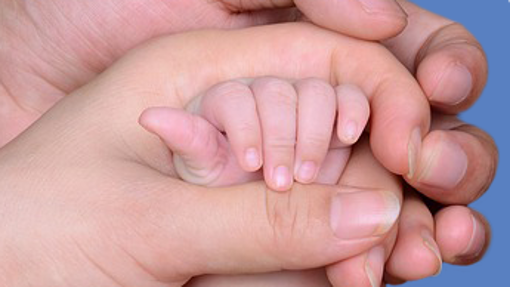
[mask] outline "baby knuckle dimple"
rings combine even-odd
[[[272,77],[266,77],[255,80],[252,87],[257,97],[269,100],[276,104],[282,104],[286,106],[290,106],[295,107],[297,103],[297,94],[293,86],[289,82],[285,80]]]
[[[306,93],[302,94],[300,92],[300,96],[304,95],[308,95],[316,97],[320,97],[326,100],[334,100],[334,90],[332,86],[326,81],[318,78],[307,78],[297,82],[296,85],[299,89],[306,91]]]
[[[218,84],[206,91],[201,103],[202,105],[202,109],[208,110],[209,109],[216,109],[224,111],[229,109],[237,104],[243,104],[248,99],[252,97],[251,91],[249,87],[242,83],[233,80]]]
[[[216,85],[211,88],[206,94],[212,97],[220,97],[220,99],[229,98],[232,96],[240,95],[244,95],[248,92],[249,94],[250,90],[249,87],[246,85],[238,81],[232,80],[224,82],[223,82]],[[220,100],[218,99],[216,98],[216,100]]]

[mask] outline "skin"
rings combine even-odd
[[[245,82],[233,80],[216,85],[204,93],[202,97],[195,98],[188,106],[189,113],[165,107],[148,109],[140,116],[140,124],[149,131],[160,137],[173,153],[176,171],[180,177],[190,183],[208,186],[226,186],[261,179],[261,173],[255,173],[263,166],[263,178],[271,189],[283,192],[291,188],[294,180],[303,184],[315,182],[319,175],[328,182],[337,183],[348,159],[351,145],[357,141],[364,129],[369,117],[369,104],[361,89],[354,86],[345,85],[334,88],[324,80],[312,78],[298,80],[294,82],[274,77],[263,77]],[[354,122],[357,127],[351,138],[344,137],[346,130],[342,123]],[[275,174],[283,167],[287,170],[284,174]],[[255,156],[246,153],[251,149],[256,151]],[[280,176],[276,186],[274,176]],[[350,111],[344,113],[339,110]]]
[[[204,44],[210,39],[225,38],[224,47],[233,47],[229,42],[270,36],[286,31],[299,32],[327,45],[337,45],[337,35],[308,25],[292,24],[268,30],[264,28],[235,32],[202,32],[163,39],[133,53],[92,82],[63,100],[19,137],[0,151],[2,219],[1,246],[4,264],[0,265],[2,286],[181,286],[195,276],[206,274],[257,273],[314,268],[336,262],[368,249],[384,240],[389,232],[393,234],[402,199],[400,180],[380,166],[372,155],[366,138],[358,151],[354,151],[352,165],[346,169],[347,176],[338,186],[296,185],[288,193],[276,193],[269,190],[260,182],[226,188],[206,189],[177,180],[167,150],[158,139],[145,131],[137,123],[137,116],[149,106],[162,105],[182,109],[196,92],[188,89],[194,81],[197,89],[207,88],[208,83],[230,74],[202,74],[182,73],[182,65],[195,71],[196,57],[207,45],[192,45],[197,51],[180,49],[190,43]],[[234,73],[241,73],[233,58],[224,64],[225,69]],[[242,50],[231,48],[235,58],[244,54]],[[198,61],[217,71],[214,62]],[[373,186],[366,189],[356,188],[357,182]],[[301,54],[298,49],[289,56],[297,59]],[[250,44],[267,45],[264,38]],[[180,88],[178,77],[188,82]],[[260,62],[254,54],[253,67]],[[355,176],[362,169],[366,171],[363,176]],[[292,74],[296,70],[291,67],[285,73]],[[170,77],[172,86],[163,85]],[[146,97],[134,97],[142,92]],[[363,222],[353,226],[353,221]]]
[[[57,101],[70,91],[88,81],[136,44],[158,35],[203,27],[239,27],[278,21],[294,15],[286,12],[242,13],[236,12],[259,8],[246,6],[233,9],[236,13],[223,9],[221,5],[198,2],[186,2],[197,4],[198,10],[186,9],[175,15],[182,15],[186,22],[176,16],[170,20],[164,2],[133,2],[113,12],[113,8],[118,6],[115,1],[102,2],[107,4],[103,6],[94,5],[84,7],[82,1],[61,3],[57,1],[32,10],[40,12],[37,17],[28,17],[27,9],[21,3],[3,1],[2,17],[4,25],[0,29],[4,41],[0,57],[2,64],[0,92],[3,103],[2,116],[2,142],[8,141],[36,119]],[[413,72],[420,71],[419,67],[429,67],[428,73],[419,73],[418,78],[428,97],[441,78],[452,60],[466,65],[471,73],[473,88],[466,99],[455,105],[444,104],[441,95],[431,103],[443,112],[454,113],[469,107],[477,98],[486,78],[486,63],[483,53],[472,36],[460,26],[448,20],[424,11],[405,1],[400,2],[409,15],[410,24],[399,37],[384,43]],[[423,193],[446,203],[466,203],[481,196],[492,180],[497,161],[497,152],[491,138],[483,132],[454,118],[435,115],[434,124],[443,136],[436,141],[425,144],[423,149],[439,150],[445,141],[453,141],[463,148],[470,162],[486,167],[480,170],[476,177],[466,175],[460,184],[452,188],[438,188],[423,184],[416,180],[408,180]],[[483,253],[478,253],[474,256],[465,256],[447,247],[470,242],[473,229],[469,223],[456,233],[459,237],[443,237],[439,241],[446,262],[467,263],[477,261]],[[475,212],[463,207],[442,208],[441,217],[437,217],[437,228],[450,227],[437,233],[446,234],[446,230],[454,230],[463,222],[468,222]],[[103,19],[110,19],[110,25],[100,25],[102,29],[92,29],[91,23],[99,23]],[[66,19],[54,15],[61,15],[59,11],[64,11],[68,15],[74,14],[83,16]],[[430,219],[428,210],[423,213],[414,213],[414,218]],[[400,227],[402,233],[420,233],[424,227],[412,230]],[[480,216],[476,216],[485,231],[488,235],[489,227]],[[64,28],[70,20],[77,29],[71,32]],[[198,11],[211,16],[200,18],[189,15]],[[392,258],[403,258],[407,252],[393,253]],[[126,29],[124,18],[134,25]],[[463,90],[464,82],[451,90]],[[405,274],[394,274],[402,279],[406,278]],[[326,5],[320,8],[335,11]],[[413,246],[422,246],[421,240]],[[449,221],[442,222],[447,218],[457,218]],[[119,16],[111,19],[112,13]],[[466,212],[455,212],[460,208]],[[335,17],[334,21],[345,18]],[[428,25],[416,25],[424,22]],[[11,75],[20,75],[16,79]]]
[[[269,43],[263,37],[274,37],[284,31],[286,35],[300,35],[333,50],[353,40],[306,25],[293,24],[235,32],[205,32],[163,39],[133,53],[89,85],[70,96],[36,123],[31,129],[1,151],[5,187],[16,186],[16,192],[2,192],[11,223],[20,216],[12,207],[30,205],[33,196],[15,196],[30,190],[34,181],[41,183],[40,188],[47,191],[34,193],[44,195],[46,203],[31,216],[55,224],[41,225],[39,240],[50,247],[41,250],[30,243],[31,232],[27,237],[28,242],[7,257],[8,274],[24,274],[16,278],[31,279],[37,273],[38,283],[48,279],[48,285],[58,286],[55,277],[46,268],[55,268],[65,286],[69,286],[68,278],[74,278],[75,285],[120,280],[145,283],[155,278],[167,284],[180,286],[191,277],[206,273],[245,273],[310,268],[329,264],[353,255],[380,242],[382,234],[371,239],[338,242],[339,237],[360,232],[337,233],[332,237],[326,205],[332,204],[332,190],[308,192],[304,189],[290,193],[297,205],[290,210],[278,211],[278,234],[284,234],[281,243],[297,242],[283,249],[277,241],[269,239],[269,247],[264,247],[270,235],[253,236],[253,230],[266,231],[267,218],[259,222],[254,214],[244,215],[234,212],[259,212],[251,208],[231,211],[227,206],[239,206],[240,202],[261,202],[261,193],[254,187],[242,192],[224,189],[198,200],[209,192],[194,192],[163,175],[173,175],[173,170],[166,159],[168,154],[155,137],[151,137],[137,125],[137,115],[149,106],[159,105],[182,107],[197,93],[194,89],[204,89],[214,82],[251,71],[261,63],[258,57],[267,57],[265,53],[250,53],[250,61],[240,71],[236,57],[246,54],[245,48],[255,51]],[[234,43],[245,43],[244,48],[235,47],[222,62],[223,71],[210,60],[209,70],[224,72],[217,75],[201,69],[201,74],[183,73],[181,67],[185,66],[192,71],[198,71],[193,66],[207,63],[207,58],[197,61],[196,55],[208,56],[201,51],[209,39],[223,39],[215,49],[227,51]],[[377,167],[374,174],[364,174],[382,184],[375,190],[398,190],[398,183],[376,164],[365,145],[360,162]],[[189,223],[194,217],[219,235],[213,237],[197,235],[190,251],[181,258],[200,258],[192,262],[174,257],[185,249],[195,229]],[[223,217],[222,212],[235,214],[222,220],[230,230],[239,224],[250,227],[247,232],[231,238],[231,233],[218,227],[216,220],[204,221],[202,211],[216,207],[210,219]],[[62,219],[82,221],[81,211],[96,210],[89,202],[107,204],[96,215],[88,218],[78,230],[60,229]],[[129,269],[126,261],[133,262],[132,257],[120,256],[117,249],[103,242],[123,247],[150,275],[139,275],[140,268]],[[379,207],[381,201],[365,198],[358,202],[362,214]],[[299,59],[312,46],[290,45],[296,49],[286,50],[291,58]],[[299,70],[275,64],[274,68],[287,77],[300,77]],[[69,255],[84,253],[76,271],[69,267]],[[359,175],[344,181],[347,186],[371,183]],[[277,196],[265,205],[277,208],[290,198]],[[10,242],[18,232],[14,226],[4,231],[4,242]],[[154,247],[145,249],[147,242],[175,242],[176,246]],[[64,199],[71,209],[55,208],[59,201],[48,201],[47,196]],[[312,229],[318,228],[313,232],[298,233],[305,222],[314,222]],[[214,266],[203,263],[223,256],[230,258]],[[388,219],[385,215],[382,221],[372,219],[368,223],[388,227]],[[22,185],[13,185],[24,173],[33,175]],[[293,220],[287,221],[286,216],[294,216],[292,210],[305,221],[302,225]],[[136,185],[124,183],[135,174],[141,180]],[[334,62],[339,59],[318,55],[317,61]],[[260,265],[243,261],[256,255],[261,261]],[[82,266],[89,266],[95,275],[85,276]],[[376,54],[385,51],[369,43],[365,43]],[[96,173],[82,173],[91,167],[101,168]],[[34,155],[21,161],[17,155],[27,153]],[[316,75],[327,65],[314,65]],[[196,205],[183,205],[183,196],[187,198]],[[370,226],[361,226],[363,232],[377,230]],[[168,79],[185,85],[168,86]],[[43,143],[56,138],[62,139],[52,145]],[[253,240],[262,240],[262,245],[255,244],[245,247]],[[291,36],[284,44],[301,41]],[[238,222],[243,218],[253,218],[255,222]],[[59,256],[54,250],[65,249],[64,256]],[[138,242],[129,234],[141,234]],[[181,48],[190,44],[198,51]],[[261,69],[260,74],[278,72]],[[52,247],[56,238],[65,238]],[[21,285],[26,282],[13,282],[10,286]],[[299,204],[314,204],[307,209]],[[363,203],[372,203],[370,208],[363,207]],[[168,231],[165,226],[179,226]],[[81,195],[87,196],[82,200],[74,200]],[[59,265],[46,264],[48,259]],[[146,97],[134,97],[142,92]],[[173,212],[165,216],[164,209]],[[293,236],[294,232],[308,236]],[[111,266],[119,266],[119,270],[112,270]],[[178,219],[186,214],[181,224]],[[167,188],[176,192],[166,193]],[[382,198],[378,191],[375,198]],[[193,252],[204,255],[196,257]],[[263,256],[268,248],[268,257]],[[119,262],[108,262],[113,258]]]

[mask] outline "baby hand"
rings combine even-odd
[[[159,136],[174,154],[174,165],[181,178],[191,183],[209,186],[223,186],[243,183],[264,178],[268,186],[273,190],[282,191],[288,190],[292,186],[294,179],[302,184],[316,182],[335,185],[340,177],[350,154],[350,146],[356,142],[366,126],[370,113],[367,98],[358,87],[350,85],[342,85],[335,87],[320,79],[305,79],[292,81],[271,77],[265,77],[252,80],[232,80],[215,85],[202,96],[195,99],[188,106],[188,112],[176,109],[160,107],[147,109],[140,118],[140,124],[149,131]],[[263,176],[259,171],[263,165]]]

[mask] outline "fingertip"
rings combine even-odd
[[[351,145],[358,141],[359,138],[363,132],[368,122],[370,114],[370,105],[366,94],[358,87],[354,85],[344,84],[337,87],[336,88],[338,116],[337,121],[337,135],[340,141],[346,145]]]
[[[243,169],[248,172],[254,172],[260,169],[263,163],[262,156],[260,150],[261,149],[251,147],[251,148],[246,149],[245,153],[244,154],[244,161],[242,161],[243,165]]]
[[[422,148],[423,134],[423,130],[421,126],[413,127],[407,132],[395,132],[398,130],[406,131],[410,127],[404,127],[410,123],[400,123],[394,122],[396,127],[392,128],[386,127],[384,132],[380,124],[374,125],[370,135],[370,144],[374,154],[385,167],[393,173],[403,175],[409,180],[413,180],[416,176],[418,165]]]
[[[406,175],[411,178],[415,175],[416,167],[419,157],[423,136],[429,132],[431,115],[430,112],[430,106],[424,94],[413,78],[405,78],[403,82],[398,79],[382,81],[370,102],[372,111],[371,110],[370,134],[371,146],[376,156],[385,167],[392,172],[401,175]]]
[[[481,196],[488,188],[494,177],[497,165],[497,150],[491,138],[476,128],[466,125],[462,125],[452,130],[435,130],[428,134],[424,139],[417,170],[416,176],[412,178],[407,178],[408,182],[429,198],[444,204],[470,204]]]
[[[396,278],[407,281],[417,280],[440,274],[442,267],[442,257],[439,248],[432,235],[432,233],[426,226],[417,226],[411,230],[407,230],[405,235],[400,234],[395,248],[391,257],[387,264],[387,272]]]
[[[420,183],[433,187],[438,190],[452,190],[465,178],[469,163],[467,155],[462,146],[457,143],[444,131],[433,131],[427,135],[423,143],[423,147],[420,156],[418,166],[418,175],[413,179]]]
[[[413,192],[408,191],[406,195],[400,220],[398,238],[395,247],[387,264],[387,271],[392,277],[407,281],[416,280],[439,274],[442,267],[442,256],[433,235],[434,227],[434,223],[433,218],[429,210],[422,200]]]
[[[439,211],[435,217],[437,226],[436,229],[436,238],[446,262],[458,265],[468,265],[478,261],[482,258],[489,245],[490,237],[490,228],[485,219],[479,214],[463,206],[452,206]]]
[[[384,271],[384,266],[386,257],[384,248],[381,246],[376,246],[369,251],[335,264],[328,266],[326,270],[328,278],[333,286],[338,287],[348,286],[369,287],[378,287],[382,286],[382,279]]]
[[[166,115],[168,111],[169,108],[161,107],[152,107],[148,108],[143,111],[138,119],[138,123],[147,130],[151,132],[154,132],[154,127],[160,125],[163,120],[167,117]]]
[[[285,192],[291,189],[293,184],[293,176],[288,166],[281,165],[274,168],[270,169],[269,168],[270,172],[266,172],[265,180],[267,185],[273,190],[279,192]]]
[[[476,102],[486,84],[488,72],[487,61],[485,54],[481,46],[471,34],[461,25],[457,23],[453,23],[443,27],[431,36],[421,50],[421,52],[417,57],[417,68],[416,76],[425,93],[435,108],[440,111],[448,113],[457,113],[467,109]]]
[[[319,167],[315,162],[311,161],[306,161],[304,162],[298,162],[296,165],[294,172],[296,181],[303,184],[308,184],[314,182],[317,176],[318,171]]]

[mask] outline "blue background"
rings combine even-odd
[[[510,180],[509,152],[510,142],[510,71],[510,4],[508,0],[414,0],[413,2],[429,10],[461,23],[476,36],[486,51],[489,61],[489,79],[488,84],[481,98],[473,108],[463,114],[461,118],[470,123],[476,125],[489,132],[495,139],[500,151],[500,164],[494,183],[484,197],[471,206],[485,215],[491,223],[493,230],[492,245],[484,259],[480,263],[467,267],[458,267],[445,265],[442,274],[438,277],[410,283],[404,285],[413,287],[430,286],[438,287],[449,286],[497,286],[510,287],[510,227],[508,223],[510,219],[510,194],[509,190]],[[504,182],[505,178],[509,183]]]

